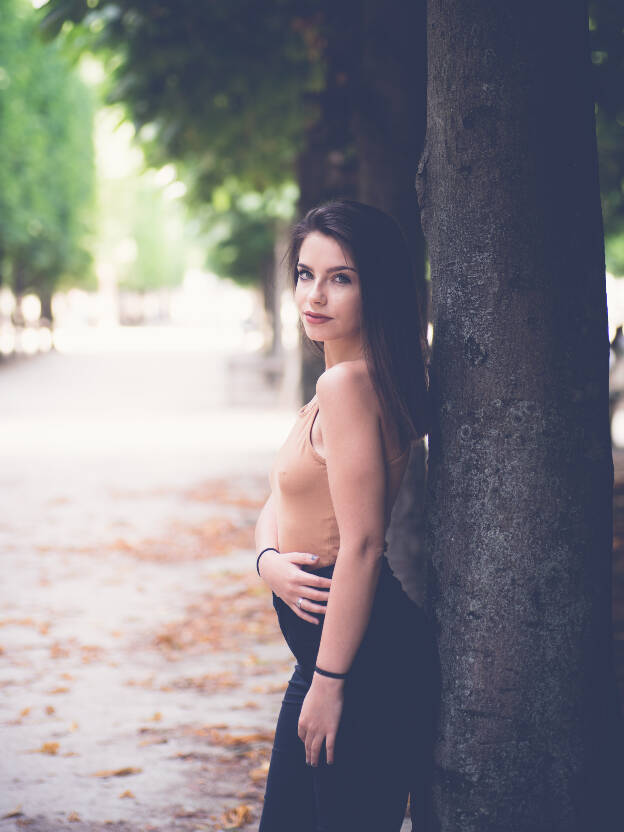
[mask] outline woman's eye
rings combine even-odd
[[[342,273],[339,273],[334,276],[337,282],[343,284],[351,283],[351,279],[347,275]],[[309,271],[301,269],[297,271],[298,278],[304,280],[313,279],[313,277]]]

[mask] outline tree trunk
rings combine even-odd
[[[443,697],[436,746],[431,830],[490,832],[615,832],[624,828],[621,802],[623,733],[613,666],[611,595],[612,505],[613,469],[608,418],[608,345],[604,254],[585,3],[495,4],[481,0],[428,0],[427,137],[416,183],[431,263],[434,338],[431,371],[435,424],[430,440],[426,513],[432,558],[430,601],[437,628]]]
[[[353,73],[352,88],[352,122],[359,165],[358,199],[386,211],[396,220],[403,230],[412,255],[423,323],[428,321],[429,300],[428,283],[425,279],[425,254],[419,207],[414,182],[424,141],[426,118],[426,67],[425,0],[407,4],[397,0],[365,0],[357,36],[359,61]],[[426,549],[424,537],[424,498],[426,475],[426,447],[424,441],[414,445],[400,491],[397,496],[387,534],[389,563],[409,597],[421,606],[425,605]],[[430,758],[430,750],[420,747],[414,749],[414,783],[410,797],[410,808],[414,830],[421,830],[426,809],[428,774],[416,761]]]
[[[399,0],[364,0],[359,39],[360,64],[353,80],[352,120],[358,159],[358,199],[390,213],[403,229],[412,254],[424,316],[426,320],[425,255],[419,208],[414,182],[424,141],[426,118],[426,67],[425,0],[405,4]]]
[[[15,326],[19,328],[23,327],[25,323],[22,306],[23,297],[26,291],[27,283],[26,271],[23,260],[19,257],[15,257],[13,264],[11,280],[12,284],[12,290],[15,296],[15,306],[12,315],[12,320]]]
[[[274,251],[271,251],[271,255],[264,259],[260,266],[261,282],[265,313],[271,334],[271,340],[268,348],[265,354],[275,355],[281,351],[281,327],[277,310],[278,298],[279,290],[277,284],[278,280],[276,272],[277,265],[275,261]]]
[[[300,192],[297,213],[300,218],[311,208],[326,200],[336,197],[357,198],[357,167],[349,122],[350,106],[350,78],[353,50],[354,21],[358,20],[361,13],[362,0],[345,0],[339,3],[329,2],[323,3],[321,30],[326,42],[324,58],[326,65],[326,81],[323,91],[314,97],[317,108],[318,117],[311,122],[306,135],[306,144],[297,161],[297,175]],[[318,376],[325,368],[323,356],[316,356],[301,327],[302,349],[301,385],[302,399],[305,403],[313,397]]]
[[[424,242],[414,181],[424,140],[425,128],[426,47],[424,35],[425,2],[406,4],[398,0],[365,0],[359,35],[360,61],[353,84],[352,122],[359,164],[358,199],[390,213],[402,228],[412,254],[423,322],[428,320],[428,296],[425,266]],[[413,567],[422,575],[422,558],[410,564],[416,553],[422,552],[421,526],[424,485],[425,446],[423,442],[414,449],[395,508],[390,533],[396,544],[388,549],[408,556],[392,564],[410,586],[415,600],[424,601],[424,584],[422,580],[414,580]]]
[[[44,318],[52,324],[53,323],[52,316],[52,292],[51,283],[44,281],[38,288],[38,292],[41,304],[41,318]]]

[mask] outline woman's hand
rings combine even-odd
[[[269,550],[262,555],[259,562],[259,570],[262,578],[276,595],[282,599],[300,618],[314,624],[321,623],[310,612],[325,614],[326,602],[331,579],[307,572],[300,568],[298,564],[312,565],[318,561],[318,556],[308,553],[295,552],[281,553]],[[301,609],[297,605],[298,598],[302,598]]]
[[[326,757],[328,765],[334,763],[335,742],[343,706],[343,680],[321,677],[315,674],[309,690],[304,699],[298,725],[298,736],[305,743],[306,763],[314,766],[318,765],[320,751],[324,739],[326,744]]]

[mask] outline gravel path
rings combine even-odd
[[[294,415],[293,408],[228,406],[225,395],[225,356],[180,351],[173,353],[135,350],[77,355],[49,354],[0,365],[3,395],[0,423],[1,484],[0,547],[3,564],[0,623],[0,829],[72,830],[211,830],[256,828],[276,715],[292,661],[274,619],[269,593],[258,581],[254,567],[253,525],[268,493],[268,466]]]

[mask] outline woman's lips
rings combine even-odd
[[[314,315],[305,311],[305,316],[307,320],[313,323],[322,323],[326,321],[331,320],[331,318],[327,316],[318,315]]]

